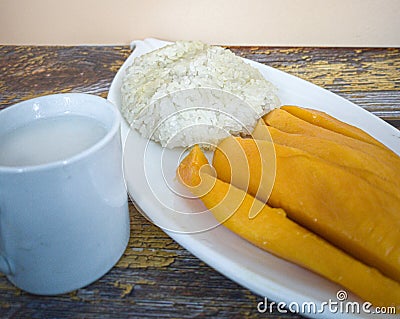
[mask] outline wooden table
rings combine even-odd
[[[89,286],[68,294],[52,297],[34,296],[21,291],[10,284],[4,276],[0,275],[0,318],[7,318],[175,318],[267,318],[299,318],[299,315],[279,313],[275,307],[274,314],[258,314],[257,305],[263,298],[236,284],[215,271],[177,244],[158,228],[150,223],[130,204],[131,222],[131,238],[127,249],[122,259],[108,274]],[[340,95],[383,118],[396,127],[400,129],[400,49],[317,48],[231,47],[233,51],[239,55],[274,67],[312,82]],[[131,52],[128,46],[78,46],[70,47],[0,46],[0,110],[17,102],[45,94],[67,92],[86,92],[106,97],[110,84],[118,69]]]

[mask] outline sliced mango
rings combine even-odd
[[[400,284],[384,276],[378,271],[358,261],[313,233],[287,218],[284,210],[270,207],[259,201],[242,190],[222,181],[202,170],[202,167],[209,166],[206,157],[200,154],[201,150],[196,146],[182,162],[177,171],[177,177],[185,185],[189,187],[192,193],[200,198],[205,205],[224,226],[255,245],[275,255],[297,264],[341,285],[376,306],[400,306]],[[248,217],[250,209],[255,206],[263,207],[260,212],[253,220]]]
[[[285,132],[294,134],[298,134],[322,138],[342,144],[372,156],[384,165],[390,167],[395,171],[397,176],[400,176],[400,157],[390,150],[343,135],[333,131],[331,131],[322,127],[316,126],[294,116],[288,112],[282,109],[275,109],[263,117],[266,124]]]
[[[274,156],[271,156],[271,142],[229,137],[221,142],[214,154],[213,165],[219,178],[225,182],[232,182],[235,186],[248,192],[273,207],[283,208],[290,218],[321,236],[357,258],[363,262],[380,270],[385,275],[400,282],[400,204],[399,200],[339,166],[332,164],[304,151],[283,145],[274,144]],[[263,192],[269,187],[260,187],[260,177],[263,173],[271,171],[270,164],[272,158],[276,158],[276,172],[272,192]],[[235,175],[239,165],[250,168],[250,174],[249,183],[242,185]],[[236,153],[246,153],[247,162],[238,161]],[[229,170],[232,162],[236,163],[235,171]]]
[[[280,108],[288,112],[296,117],[305,121],[309,123],[329,130],[362,141],[379,146],[383,148],[387,147],[362,130],[358,128],[343,122],[323,112],[316,110],[294,106],[285,105]]]
[[[400,180],[393,169],[385,165],[368,154],[351,148],[347,146],[334,141],[312,136],[297,134],[291,134],[266,125],[261,119],[257,124],[252,135],[255,140],[272,140],[274,143],[296,148],[310,153],[322,159],[344,167],[348,169],[354,174],[364,179],[376,187],[378,187],[399,199],[400,199]]]

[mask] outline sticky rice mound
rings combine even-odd
[[[216,46],[212,46],[199,42],[180,41],[143,55],[134,59],[132,65],[128,67],[121,87],[122,101],[121,111],[127,122],[143,136],[160,143],[164,147],[170,148],[190,146],[194,144],[214,145],[230,134],[247,134],[252,131],[257,121],[262,115],[279,106],[280,102],[276,94],[277,89],[261,75],[259,71],[248,64],[229,50]]]

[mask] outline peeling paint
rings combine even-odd
[[[117,281],[115,282],[114,283],[114,287],[116,287],[122,289],[121,294],[120,292],[120,297],[123,298],[127,296],[131,293],[133,289],[133,285],[132,284],[124,283],[119,282],[121,281]]]
[[[4,278],[0,278],[0,291],[7,291],[12,293],[17,296],[21,295],[23,291],[16,287],[7,280],[5,276],[1,276]]]
[[[400,59],[390,61],[362,62],[360,67],[356,67],[350,63],[338,62],[334,63],[326,61],[321,61],[309,62],[305,65],[294,64],[279,66],[279,69],[286,72],[304,79],[323,87],[332,85],[335,83],[343,83],[337,90],[345,92],[362,91],[384,91],[389,90],[396,91],[400,91]]]
[[[162,250],[155,250],[145,249],[140,252],[128,249],[125,251],[124,255],[115,267],[122,268],[137,268],[160,267],[166,267],[172,264],[177,256],[175,252],[168,251]]]
[[[81,299],[78,295],[78,290],[75,290],[75,291],[68,293],[68,297],[69,296],[71,300],[76,301],[80,301]]]

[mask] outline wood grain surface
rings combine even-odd
[[[117,265],[107,274],[93,284],[69,294],[52,297],[33,296],[12,286],[4,276],[0,274],[0,318],[194,318],[300,318],[299,314],[280,314],[274,306],[274,313],[259,314],[256,306],[263,298],[234,283],[199,260],[172,240],[158,228],[149,222],[130,204],[131,224],[131,236],[127,250]],[[383,118],[396,127],[400,129],[400,49],[315,48],[230,47],[236,54],[274,67],[312,82],[344,97]],[[113,46],[81,46],[67,47],[0,46],[0,110],[17,102],[46,94],[66,92],[84,92],[106,97],[112,79],[130,52],[129,47]]]

